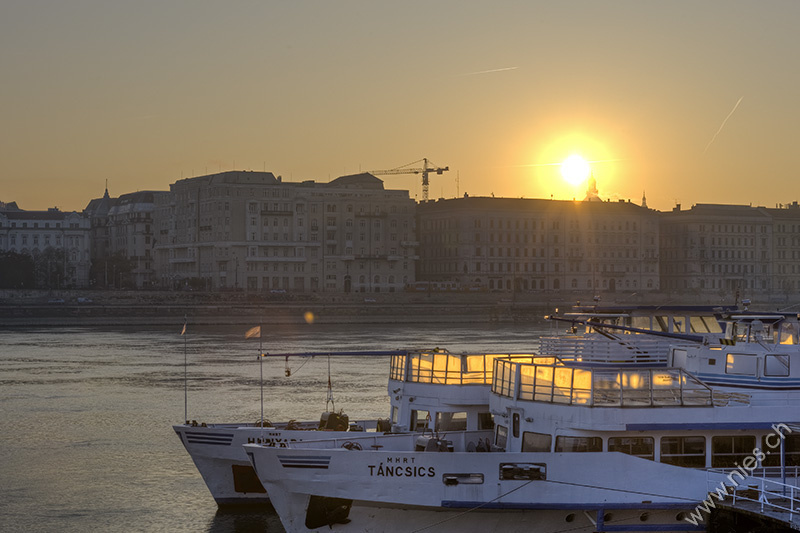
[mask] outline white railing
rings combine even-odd
[[[544,356],[555,356],[565,361],[576,361],[596,363],[633,363],[666,364],[668,349],[676,340],[640,335],[622,335],[613,339],[597,334],[587,334],[578,336],[559,335],[541,337],[539,341],[540,345],[539,353]]]
[[[760,508],[760,512],[764,514],[765,508],[774,512],[788,513],[791,522],[796,514],[800,514],[800,490],[798,486],[778,481],[764,477],[750,476],[746,478],[740,483],[732,485],[728,485],[718,479],[723,475],[730,472],[720,469],[709,469],[707,478],[709,493],[708,499],[714,498],[722,488],[731,499],[731,503],[735,506],[738,501],[755,502]],[[791,470],[787,470],[787,476]],[[794,469],[795,475],[798,470]],[[732,475],[726,477],[730,479]]]
[[[420,437],[440,439],[449,443],[454,451],[469,451],[471,442],[474,445],[480,442],[485,442],[493,437],[493,430],[471,430],[469,431],[408,433],[400,434],[388,434],[374,435],[354,433],[352,436],[299,441],[287,443],[287,447],[302,449],[332,449],[341,448],[361,450],[401,451],[414,451]]]

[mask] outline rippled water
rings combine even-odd
[[[352,418],[388,417],[388,357],[290,358],[291,377],[286,377],[284,359],[266,359],[260,368],[258,339],[245,340],[242,327],[189,327],[186,337],[171,329],[95,328],[16,329],[0,331],[0,531],[128,531],[283,532],[277,516],[268,510],[219,511],[171,426],[184,420],[184,372],[188,375],[188,418],[208,422],[257,421],[260,415],[260,374],[263,370],[264,416],[270,420],[317,419],[326,406],[329,363],[336,410],[342,409]],[[336,350],[390,349],[440,346],[456,351],[524,351],[536,349],[538,336],[550,327],[542,324],[459,326],[389,325],[264,327],[263,350],[272,353]]]

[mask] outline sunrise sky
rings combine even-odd
[[[662,210],[699,203],[774,205],[800,199],[796,158],[800,124],[800,30],[800,2],[676,1],[506,1],[484,2],[444,1],[216,1],[194,0],[83,1],[4,0],[0,5],[0,52],[2,116],[0,131],[0,201],[15,201],[24,209],[81,210],[108,185],[111,196],[144,189],[165,190],[178,179],[232,169],[270,171],[290,181],[327,181],[344,174],[397,167],[426,157],[451,171],[431,178],[430,198],[485,195],[582,200],[587,183],[569,184],[560,174],[559,164],[573,153],[589,160],[601,198],[640,201],[644,191],[649,206]],[[383,176],[387,188],[406,189],[421,199],[420,176]]]

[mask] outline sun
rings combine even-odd
[[[589,164],[584,158],[577,154],[573,154],[568,157],[561,163],[560,172],[564,179],[573,186],[578,185],[586,181],[592,171]]]

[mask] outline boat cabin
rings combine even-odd
[[[494,450],[510,452],[549,452],[554,453],[619,452],[662,463],[691,468],[734,468],[746,461],[763,475],[778,475],[781,464],[792,469],[793,475],[800,475],[800,418],[795,407],[800,396],[800,385],[779,394],[715,389],[682,368],[581,368],[530,361],[496,360],[490,405],[495,419]]]

